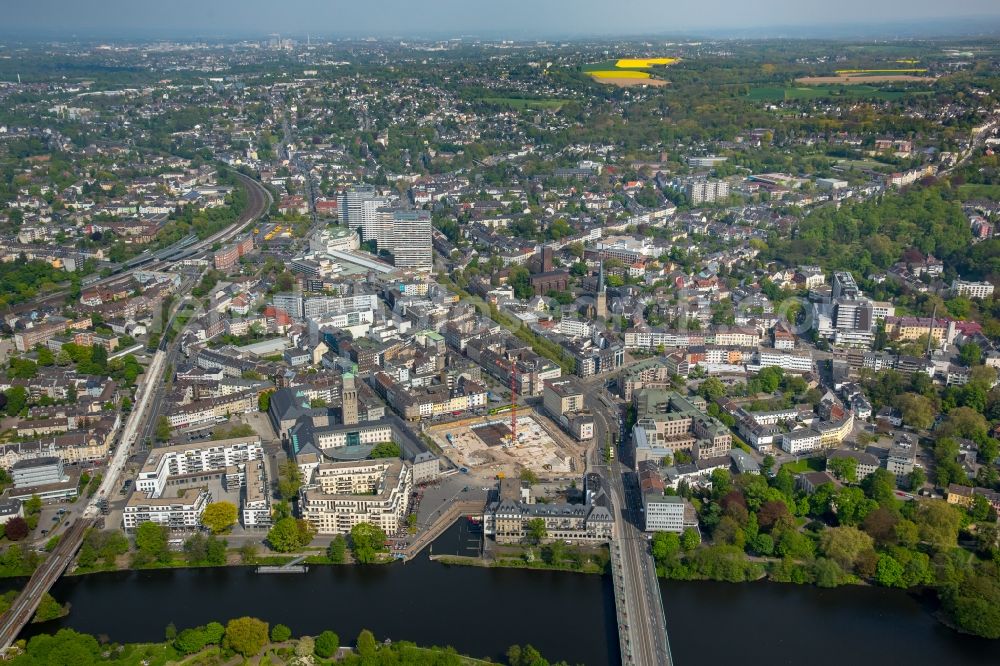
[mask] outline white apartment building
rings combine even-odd
[[[717,331],[714,335],[715,344],[721,346],[756,347],[760,345],[761,337],[757,331],[752,329],[731,329]]]
[[[679,533],[683,532],[685,504],[683,498],[678,496],[666,496],[661,493],[648,492],[643,494],[643,500],[645,524],[645,532],[672,532]]]
[[[187,488],[177,497],[165,497],[151,498],[142,493],[136,492],[132,494],[123,510],[123,529],[130,534],[144,522],[153,522],[174,531],[188,531],[197,529],[200,525],[205,508],[212,500],[211,494],[205,488]]]
[[[412,469],[410,463],[395,459],[382,459],[320,464],[316,467],[309,484],[302,493],[302,512],[305,519],[322,535],[348,534],[356,524],[370,523],[379,527],[387,534],[395,534],[408,513],[410,492],[412,488]]]
[[[377,294],[360,294],[346,297],[328,296],[322,296],[308,297],[304,299],[302,312],[305,318],[312,319],[327,315],[341,314],[362,311],[373,311],[379,309],[379,302]]]
[[[268,527],[271,523],[271,512],[270,495],[264,460],[255,460],[245,463],[245,475],[242,506],[242,522],[244,527]]]
[[[233,414],[255,412],[257,408],[257,395],[255,391],[244,391],[224,396],[195,401],[186,405],[177,406],[167,417],[172,428],[185,427],[225,419]]]
[[[362,228],[366,219],[374,218],[378,207],[386,206],[388,199],[379,196],[374,187],[370,186],[355,186],[338,195],[337,199],[338,207],[338,214],[341,224],[355,230]]]
[[[317,428],[312,431],[313,441],[316,447],[322,451],[341,448],[350,445],[367,445],[393,441],[393,434],[390,426],[382,423],[365,423],[361,424],[353,424],[347,427],[341,426],[336,426],[328,428]]]
[[[589,337],[592,333],[593,329],[590,323],[582,320],[570,318],[564,318],[559,322],[558,329],[559,333],[572,337]]]
[[[414,458],[412,468],[413,484],[418,484],[425,483],[436,480],[440,474],[440,459],[430,451],[418,453]]]
[[[811,372],[813,367],[812,357],[809,355],[800,355],[791,353],[776,351],[769,351],[761,349],[758,354],[758,361],[757,365],[761,368],[770,367],[779,367],[785,370],[793,372]]]
[[[714,202],[721,199],[725,199],[729,194],[729,186],[727,182],[722,180],[699,180],[688,183],[685,188],[685,193],[690,203],[696,205],[705,202]]]
[[[430,212],[420,210],[397,210],[392,213],[391,221],[392,226],[386,249],[393,253],[393,264],[398,267],[429,271],[433,268],[432,251],[432,226]],[[384,248],[380,243],[379,248]]]
[[[157,498],[162,495],[169,477],[186,475],[209,471],[217,471],[242,465],[247,462],[264,459],[260,437],[252,436],[200,443],[183,444],[153,449],[136,480],[136,494],[144,493],[153,498]]]
[[[803,453],[815,450],[821,447],[821,436],[819,432],[811,428],[796,430],[782,434],[781,448],[786,452],[792,454],[796,454]]]
[[[953,294],[957,296],[967,296],[971,298],[986,298],[993,294],[994,290],[994,284],[987,282],[980,282],[957,280],[953,280],[951,288]]]

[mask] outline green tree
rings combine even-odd
[[[354,559],[359,563],[368,564],[376,562],[379,556],[385,549],[386,533],[379,527],[370,523],[359,523],[352,528],[351,532],[350,545]]]
[[[35,494],[25,501],[23,507],[25,514],[30,516],[40,513],[43,505],[41,497]]]
[[[653,535],[651,549],[652,555],[658,564],[664,564],[676,560],[680,553],[681,549],[681,543],[679,534],[664,532],[658,532]]]
[[[929,543],[940,549],[952,548],[956,545],[961,519],[961,514],[955,507],[942,500],[925,500],[918,503],[914,518],[921,540]]]
[[[874,538],[854,527],[834,527],[823,530],[820,534],[819,543],[820,551],[827,557],[836,562],[842,569],[849,571],[853,569],[863,553],[873,550],[874,546]]]
[[[707,400],[714,400],[726,396],[726,388],[722,381],[716,377],[710,377],[703,381],[698,390],[699,394]]]
[[[167,528],[152,522],[144,522],[137,529],[135,535],[136,555],[137,563],[144,564],[155,562],[163,564],[170,562],[171,556],[168,545],[168,537]]]
[[[102,372],[106,371],[108,364],[108,353],[104,346],[98,344],[92,346],[91,353],[91,362],[95,368]]]
[[[761,470],[766,476],[770,476],[771,471],[776,463],[776,460],[774,456],[770,454],[766,454],[763,458],[760,466]]]
[[[813,573],[817,587],[831,588],[836,587],[842,583],[844,578],[844,572],[840,564],[835,560],[822,557],[816,559],[813,565]]]
[[[273,394],[273,391],[265,391],[260,393],[258,397],[258,410],[261,412],[267,412],[269,409],[271,395]]]
[[[316,655],[324,659],[330,658],[338,651],[340,644],[338,635],[332,631],[327,630],[316,636],[314,651]]]
[[[270,631],[270,637],[272,642],[277,643],[282,643],[289,640],[291,637],[292,633],[290,628],[283,624],[275,624]]]
[[[964,366],[971,367],[977,365],[981,362],[982,352],[980,345],[974,342],[970,342],[961,346],[959,354],[959,360]]]
[[[330,560],[333,564],[344,564],[346,557],[347,541],[343,535],[336,535],[328,547],[327,555]]]
[[[374,459],[387,458],[399,458],[401,454],[400,448],[395,442],[383,442],[375,445],[370,454],[370,458]]]
[[[879,468],[863,480],[862,486],[866,495],[875,501],[881,506],[894,506],[897,502],[895,496],[895,476],[883,468]]]
[[[858,462],[856,458],[848,456],[846,457],[836,457],[829,460],[827,466],[828,470],[832,473],[839,479],[846,482],[853,483],[857,481],[857,468]]]
[[[280,497],[285,500],[290,500],[297,497],[303,482],[301,471],[297,464],[290,460],[283,463],[279,469],[278,491]]]
[[[772,555],[774,551],[774,540],[769,534],[759,533],[751,541],[749,545],[752,552],[758,556],[767,557]]]
[[[761,370],[758,374],[756,378],[762,391],[768,393],[773,393],[779,389],[783,375],[783,369],[776,367],[768,367]]]
[[[700,538],[698,532],[693,528],[688,527],[684,529],[681,535],[681,545],[683,550],[687,553],[691,552],[700,544]]]
[[[886,553],[879,556],[876,569],[875,580],[878,584],[888,587],[904,587],[903,581],[904,571],[902,565],[894,558]]]
[[[238,509],[233,503],[223,501],[221,502],[214,502],[207,505],[202,515],[202,524],[208,528],[213,534],[219,534],[227,532],[236,524],[238,517]]]
[[[248,658],[257,655],[268,642],[268,624],[256,618],[243,617],[230,620],[226,626],[225,635],[226,646],[241,655]]]
[[[268,532],[267,540],[271,548],[278,552],[293,552],[307,545],[311,538],[311,534],[303,530],[302,523],[291,516],[287,516],[276,521]]]
[[[914,492],[918,491],[926,484],[927,480],[926,474],[922,468],[916,467],[907,475],[907,484],[910,491]]]
[[[37,351],[37,364],[41,366],[51,366],[55,364],[55,357],[52,351],[48,347],[40,346]]]
[[[992,465],[1000,453],[1000,441],[990,438],[979,443],[979,459],[983,464]]]
[[[994,569],[993,573],[986,571],[969,573],[961,581],[948,585],[944,590],[942,596],[944,609],[948,617],[962,630],[972,634],[992,639],[1000,639],[1000,587]]]
[[[8,415],[13,416],[17,416],[27,406],[28,393],[25,387],[21,386],[14,386],[6,391],[6,410]]]
[[[917,429],[923,430],[930,428],[933,424],[936,411],[933,404],[927,397],[914,393],[904,393],[896,398],[895,405],[900,411],[904,423]]]
[[[537,544],[544,540],[547,536],[547,531],[544,519],[540,518],[534,518],[527,521],[525,525],[526,537],[528,543]]]
[[[522,266],[517,265],[511,267],[508,277],[508,283],[514,291],[515,298],[524,299],[530,299],[535,293],[530,281],[530,274],[526,268]]]
[[[171,438],[172,428],[168,419],[165,415],[160,415],[156,423],[154,434],[156,441],[161,442],[167,442]]]
[[[360,657],[365,661],[373,659],[377,651],[377,644],[374,636],[371,631],[365,629],[360,632],[356,642],[356,649]]]

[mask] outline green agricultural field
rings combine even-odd
[[[987,199],[1000,201],[1000,185],[994,184],[963,184],[958,187],[958,195],[961,200]]]
[[[833,97],[868,98],[887,100],[892,100],[911,95],[927,95],[930,91],[909,91],[883,90],[874,86],[862,85],[851,85],[849,86],[808,86],[783,88],[779,87],[761,87],[751,89],[748,95],[750,99],[762,101],[787,101],[815,99]]]
[[[571,100],[561,99],[535,99],[504,97],[484,97],[479,100],[489,104],[517,109],[558,109]]]

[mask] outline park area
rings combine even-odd
[[[509,417],[497,416],[451,423],[427,429],[427,433],[456,466],[474,471],[489,470],[491,478],[501,473],[510,476],[518,476],[523,469],[528,469],[540,477],[563,476],[580,469],[582,451],[561,441],[564,437],[551,435],[542,424],[542,418],[532,412],[519,412],[517,418],[517,439],[512,441]]]

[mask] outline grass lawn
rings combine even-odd
[[[967,184],[958,185],[958,195],[961,200],[980,199],[1000,200],[1000,185],[994,184]]]
[[[783,464],[782,467],[787,468],[794,473],[802,473],[814,471],[825,471],[825,459],[820,457],[815,458],[810,458],[802,459],[797,462]]]

